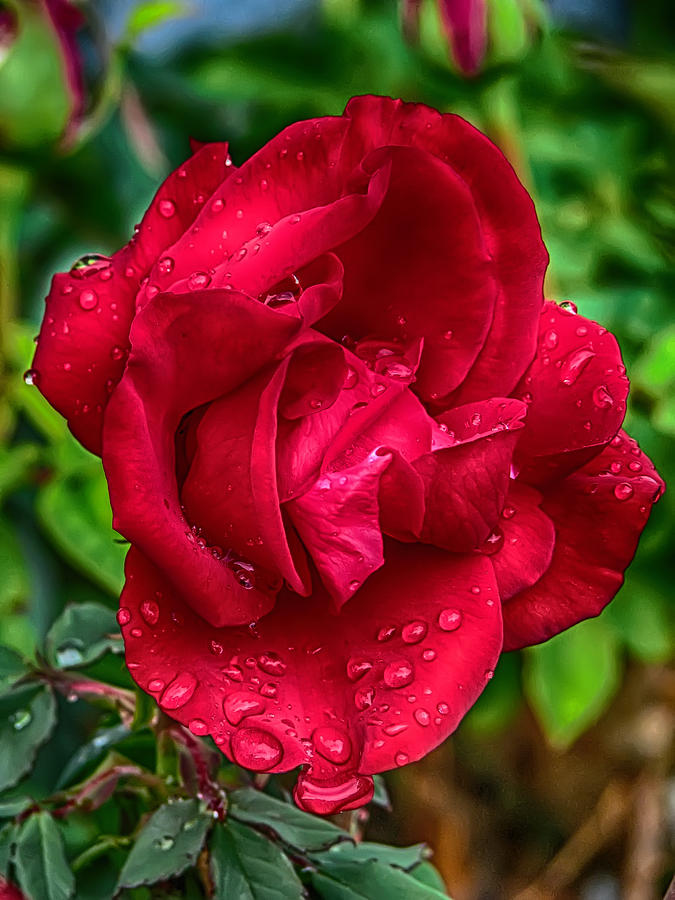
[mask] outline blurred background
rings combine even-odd
[[[675,186],[671,164],[675,142],[675,19],[671,0],[489,0],[446,4],[446,16],[433,0],[91,0],[0,0],[0,322],[4,360],[0,390],[0,642],[30,656],[67,601],[92,600],[116,608],[125,549],[113,533],[101,465],[72,441],[62,421],[25,382],[51,276],[87,252],[110,253],[126,242],[162,178],[189,154],[188,138],[229,141],[237,165],[286,125],[298,119],[341,112],[351,94],[379,92],[462,114],[500,145],[533,195],[551,258],[547,288],[550,299],[573,299],[581,311],[617,334],[632,383],[627,425],[671,485],[675,483],[675,276]],[[673,740],[675,724],[675,617],[671,489],[658,504],[622,591],[603,614],[536,648],[503,657],[493,680],[454,738],[423,761],[387,777],[394,812],[375,808],[366,832],[371,839],[398,844],[427,840],[454,900],[559,898],[651,900],[662,896],[672,873],[675,827]],[[34,777],[47,787],[91,736],[93,721],[80,703],[62,709],[61,725]],[[125,684],[119,656],[115,678]]]

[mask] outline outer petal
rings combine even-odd
[[[303,763],[310,768],[302,774],[295,798],[304,807],[324,814],[363,803],[370,793],[366,775],[419,759],[451,733],[482,690],[498,658],[501,644],[501,616],[491,564],[481,556],[457,557],[426,547],[390,543],[385,550],[387,564],[370,578],[338,615],[330,615],[327,598],[303,598],[283,591],[273,611],[259,622],[255,630],[210,627],[188,606],[158,569],[132,547],[120,614],[129,668],[137,683],[158,699],[161,707],[197,734],[212,734],[218,746],[242,766],[258,771],[285,771]]]
[[[652,505],[662,492],[663,484],[650,461],[627,435],[621,432],[600,455],[546,493],[541,508],[553,522],[556,534],[554,551],[548,571],[532,586],[504,603],[505,646],[507,650],[541,642],[584,619],[598,615],[623,583],[623,572],[632,560],[641,533],[648,519]]]
[[[378,97],[358,97],[350,101],[345,112],[365,146],[416,146],[428,151],[450,166],[467,184],[480,219],[483,239],[493,262],[493,273],[500,288],[489,335],[458,395],[447,406],[510,393],[534,356],[540,311],[543,301],[543,279],[548,260],[532,200],[503,155],[490,140],[458,116],[441,114],[427,106]]]
[[[426,507],[421,540],[455,552],[463,552],[480,547],[497,524],[508,490],[511,461],[515,445],[522,428],[527,406],[517,401],[493,398],[483,403],[471,404],[444,413],[439,419],[447,430],[448,446],[420,457],[412,464],[424,482]]]
[[[567,311],[548,301],[541,315],[537,356],[514,392],[528,403],[527,426],[518,446],[516,457],[522,479],[538,484],[572,471],[596,455],[617,432],[624,418],[629,384],[615,337],[596,323]]]
[[[153,263],[161,257],[163,248],[171,244],[191,224],[202,206],[195,200],[208,196],[229,174],[227,144],[210,144],[204,146],[179,169],[170,175],[161,187],[131,242],[110,258],[90,256],[91,264],[55,275],[47,301],[47,307],[33,364],[38,375],[36,382],[47,400],[67,418],[72,432],[92,452],[101,453],[102,416],[111,391],[120,379],[129,349],[129,329],[135,313],[135,300],[141,281]]]
[[[132,351],[124,377],[112,397],[105,418],[103,460],[110,491],[115,527],[165,570],[174,585],[201,616],[217,625],[251,622],[270,609],[275,587],[245,579],[242,585],[237,574],[193,536],[180,508],[175,467],[175,435],[183,415],[235,388],[278,355],[300,328],[300,320],[274,311],[236,293],[211,291],[186,295],[160,295],[135,318],[131,334]]]

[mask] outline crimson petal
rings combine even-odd
[[[636,443],[622,431],[601,454],[545,493],[541,509],[553,522],[555,529],[555,547],[549,568],[533,586],[517,594],[504,603],[505,650],[516,649],[543,641],[584,619],[598,615],[617,592],[623,581],[623,573],[633,558],[640,535],[647,521],[653,504],[662,493],[663,483],[649,460],[639,449]]]

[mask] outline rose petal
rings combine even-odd
[[[455,552],[465,552],[479,547],[488,537],[497,523],[508,491],[510,467],[515,445],[521,431],[526,410],[526,405],[518,401],[493,398],[487,401],[467,405],[444,413],[438,420],[447,430],[447,436],[454,443],[425,455],[414,461],[413,466],[422,478],[425,488],[425,514],[421,540]]]
[[[541,508],[555,526],[555,546],[550,566],[546,572],[534,585],[511,598],[504,605],[505,649],[510,650],[541,642],[584,619],[598,615],[617,592],[623,581],[623,572],[631,561],[654,502],[662,494],[663,484],[648,458],[640,451],[635,442],[622,432],[601,454],[545,493]]]
[[[67,418],[72,432],[91,452],[100,454],[103,410],[124,369],[129,346],[129,328],[135,312],[135,300],[141,280],[152,264],[163,258],[162,251],[190,226],[201,207],[193,201],[198,193],[208,196],[229,174],[224,162],[228,157],[227,144],[208,144],[168,177],[159,190],[132,241],[111,257],[74,271],[58,274],[53,278],[33,365],[38,374],[37,385],[48,401]]]
[[[564,475],[582,465],[598,453],[619,429],[624,417],[629,386],[618,345],[614,336],[596,323],[571,313],[548,301],[542,313],[537,356],[513,393],[528,403],[527,426],[517,447],[516,460],[522,479],[537,484]]]
[[[187,295],[160,295],[135,318],[131,333],[132,352],[124,375],[109,404],[105,419],[103,461],[108,481],[116,529],[165,570],[175,587],[204,619],[219,625],[251,622],[270,609],[275,587],[264,583],[243,587],[225,561],[214,558],[210,549],[196,541],[180,509],[175,470],[175,433],[184,414],[234,389],[275,357],[298,331],[301,320],[278,313],[235,292],[204,291]]]
[[[135,681],[157,699],[166,712],[199,734],[210,733],[219,747],[241,765],[259,771],[286,771],[302,764],[311,767],[302,774],[295,798],[307,808],[325,813],[344,808],[367,792],[366,775],[419,759],[448,736],[481,692],[496,663],[501,645],[501,617],[492,567],[484,557],[456,557],[428,547],[392,544],[385,549],[386,565],[373,575],[338,615],[331,614],[326,595],[304,599],[288,591],[281,594],[274,609],[259,622],[255,630],[209,627],[173,590],[166,577],[133,547],[127,561],[127,581],[121,601],[127,662]],[[143,618],[142,604],[158,595],[159,617],[152,623]]]

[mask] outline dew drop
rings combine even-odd
[[[430,648],[423,650],[422,656],[423,660],[428,662],[433,661],[436,657],[436,651]]]
[[[164,681],[160,679],[152,679],[148,684],[148,690],[152,692],[158,692],[162,691],[165,685]]]
[[[8,719],[14,731],[20,731],[27,727],[32,721],[32,713],[27,709],[18,709],[10,715]]]
[[[211,278],[208,273],[201,271],[195,271],[187,278],[187,285],[190,290],[200,290],[205,288],[211,283]]]
[[[176,210],[174,202],[168,199],[164,199],[159,201],[158,208],[161,216],[165,218],[171,218],[175,214]]]
[[[228,721],[233,725],[238,725],[244,718],[264,713],[265,707],[264,703],[253,694],[246,691],[238,691],[227,696],[223,702],[223,710]]]
[[[440,715],[447,715],[449,712],[449,708],[448,704],[444,702],[437,703],[437,710]]]
[[[167,275],[171,273],[174,268],[175,263],[172,257],[167,256],[160,259],[158,263],[158,268],[159,272],[163,275]]]
[[[428,627],[426,623],[420,620],[416,620],[410,622],[402,628],[401,636],[404,642],[408,644],[416,644],[423,640],[428,631]]]
[[[158,849],[162,851],[167,851],[173,848],[175,841],[171,836],[165,835],[154,840],[153,845]]]
[[[368,660],[360,658],[352,658],[347,663],[347,675],[350,681],[357,681],[366,675],[372,668],[372,663]]]
[[[549,330],[544,336],[542,343],[545,349],[552,350],[557,346],[559,338],[557,332],[554,330]]]
[[[272,698],[276,698],[278,691],[278,687],[275,683],[271,682],[266,682],[260,689],[260,694],[265,697]]]
[[[502,511],[502,517],[508,520],[512,518],[516,513],[516,509],[510,506],[506,506]]]
[[[117,346],[113,346],[110,352],[111,358],[115,361],[119,361],[125,357],[127,352],[124,348]]]
[[[409,761],[409,755],[402,751],[398,751],[395,755],[395,764],[400,767],[406,765]]]
[[[406,661],[402,660],[389,663],[385,668],[383,675],[383,679],[386,685],[394,689],[398,689],[410,684],[413,680],[414,676],[413,667]]]
[[[623,482],[616,485],[614,489],[614,494],[616,498],[620,501],[624,501],[629,499],[633,495],[634,491],[632,486],[629,483]]]
[[[448,608],[441,611],[438,618],[438,622],[439,626],[443,631],[450,632],[457,630],[462,623],[463,616],[460,610],[452,608]]]
[[[383,732],[388,736],[396,736],[402,733],[407,730],[408,726],[406,723],[394,723],[384,727]]]
[[[140,611],[141,615],[147,624],[154,626],[157,622],[159,618],[159,605],[153,600],[149,600],[142,603],[140,607]]]
[[[233,681],[238,682],[243,682],[243,674],[242,670],[239,666],[235,665],[231,665],[220,670],[225,675]]]
[[[337,765],[343,765],[348,761],[351,755],[352,747],[351,741],[348,735],[341,730],[332,726],[321,726],[312,732],[312,741],[317,753],[327,760]]]
[[[222,655],[224,651],[224,646],[215,640],[211,640],[209,644],[209,649],[212,654],[218,656]]]
[[[349,772],[326,780],[314,780],[311,769],[306,772],[301,772],[294,793],[295,802],[303,811],[321,815],[331,815],[340,811],[365,806],[372,798],[374,786],[372,777]]]
[[[604,385],[600,385],[595,388],[592,395],[594,404],[599,408],[603,409],[613,407],[614,401],[606,386]]]
[[[359,688],[355,693],[354,700],[357,709],[362,711],[372,706],[375,694],[374,688],[370,687]]]
[[[29,386],[37,386],[39,382],[39,374],[37,370],[31,368],[26,371],[23,376],[24,383]]]
[[[186,672],[182,672],[175,677],[169,684],[164,691],[160,699],[160,704],[167,709],[177,709],[183,706],[189,701],[193,694],[197,685],[197,679],[190,673]]]
[[[253,771],[267,771],[278,765],[283,757],[283,749],[281,744],[275,736],[259,728],[241,728],[233,735],[231,741],[231,747],[232,755],[236,763],[243,767]]]
[[[380,642],[385,642],[390,640],[395,634],[397,630],[395,626],[384,626],[378,631],[377,636],[377,640]]]
[[[279,677],[283,676],[286,670],[287,666],[277,654],[273,652],[262,653],[258,658],[258,665],[261,670],[267,674],[273,675]]]
[[[188,723],[188,727],[191,732],[196,735],[200,736],[204,735],[208,733],[208,726],[202,719],[197,718],[191,719]]]
[[[414,717],[417,722],[420,726],[427,727],[430,723],[431,719],[430,715],[428,711],[422,708],[419,708],[414,711]]]
[[[81,291],[79,297],[79,304],[83,310],[89,311],[94,309],[98,304],[98,295],[93,289],[86,289]]]
[[[135,627],[130,630],[130,636],[137,639],[141,637],[142,635],[142,630],[139,628]]]
[[[131,619],[131,613],[129,609],[125,607],[121,607],[118,611],[116,615],[117,622],[121,626],[128,624]]]
[[[575,303],[566,299],[559,304],[560,308],[565,311],[573,314],[577,314],[577,307]]]
[[[561,378],[561,383],[566,386],[570,386],[575,383],[588,364],[596,355],[594,351],[587,347],[578,349],[573,351],[563,360],[560,372]]]

